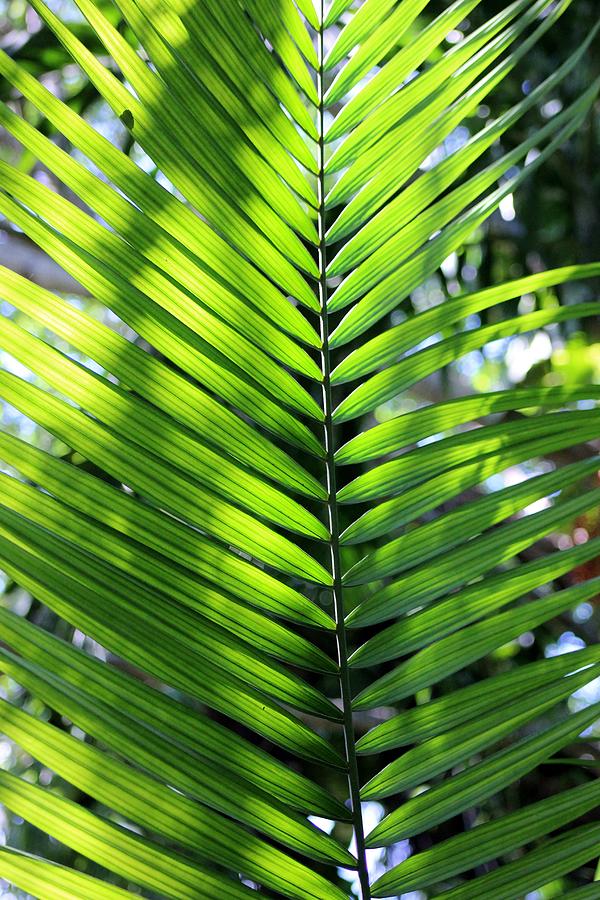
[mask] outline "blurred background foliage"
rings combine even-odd
[[[600,107],[598,103],[583,128],[525,183],[518,196],[505,198],[499,211],[392,316],[397,323],[450,297],[549,268],[600,259]],[[518,386],[600,383],[600,320],[589,319],[584,322],[571,321],[489,344],[484,351],[475,351],[377,409],[375,417],[380,421],[441,399]],[[0,45],[164,184],[168,184],[109,110],[25,0],[0,0]],[[576,0],[572,8],[495,91],[490,101],[452,133],[427,162],[428,167],[459,148],[492,117],[498,116],[550,75],[583,40],[598,19],[598,0]],[[373,874],[436,841],[466,829],[497,814],[543,798],[594,776],[599,747],[591,734],[567,752],[574,764],[545,764],[501,796],[438,827],[433,836],[421,835],[414,843],[402,842],[386,851],[370,851]],[[597,603],[586,603],[542,628],[521,637],[415,699],[418,704],[439,693],[546,656],[560,654],[596,641],[600,615]],[[57,291],[139,343],[138,337],[97,303],[15,229],[0,219],[0,262]],[[600,55],[597,48],[541,107],[530,112],[490,149],[491,159],[504,154],[578,96],[598,73]],[[448,330],[472,328],[539,308],[598,299],[599,284],[587,281],[550,289],[495,307]],[[0,811],[0,841],[104,877],[107,873],[9,813]],[[5,578],[0,581],[2,603],[92,653],[107,657],[102,647],[60,621],[32,597]],[[58,792],[74,794],[70,787],[0,736],[0,763],[30,781],[53,785]],[[600,534],[600,512],[573,523],[523,554],[527,559],[551,549],[562,549]],[[8,406],[2,409],[2,427],[69,458],[74,465],[90,465]],[[600,441],[509,469],[495,478],[494,487],[515,483],[537,472],[599,451]],[[31,173],[73,201],[74,197],[5,133],[0,131],[0,157]],[[72,724],[31,698],[7,677],[0,675],[0,691],[3,696],[73,733]],[[105,58],[96,36],[68,2],[54,0],[48,5],[66,19],[92,51]],[[0,84],[0,98],[68,150],[69,144],[4,84]],[[455,43],[507,4],[502,0],[483,0],[466,22],[448,36],[447,45]],[[589,867],[528,896],[528,900],[549,900],[594,877]],[[600,698],[600,685],[594,684],[568,701],[574,709]],[[359,734],[394,711],[382,709],[356,719]],[[599,559],[561,580],[565,587],[575,579],[600,574]],[[135,40],[110,2],[96,0],[133,44]],[[383,808],[377,803],[364,804],[368,827],[382,816]],[[9,899],[29,896],[0,882],[0,896]],[[335,697],[336,684],[330,679],[315,675],[321,689]],[[332,773],[333,788],[345,796],[344,778]],[[445,0],[431,0],[429,10],[436,15],[447,6]],[[424,900],[436,892],[403,894],[404,900]],[[3,354],[2,365],[24,374],[10,356]],[[352,426],[340,426],[340,443],[352,435]],[[306,763],[305,774],[321,779],[324,775]],[[348,604],[354,606],[360,587],[348,591]],[[351,546],[345,550],[349,564],[360,552]],[[60,348],[84,364],[91,364],[66,346]],[[368,757],[363,760],[364,781],[371,776]],[[77,802],[97,807],[90,798],[77,794]],[[461,498],[486,492],[486,483]],[[352,880],[351,873],[339,873],[341,884]],[[315,599],[326,606],[331,600],[325,593]],[[5,303],[2,314],[15,314]]]

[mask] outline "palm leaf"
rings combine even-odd
[[[522,562],[518,555],[598,505],[598,490],[581,490],[599,471],[591,444],[599,435],[598,386],[523,387],[449,399],[373,424],[374,410],[488,343],[597,315],[596,302],[543,306],[517,318],[504,314],[502,303],[600,274],[600,262],[541,272],[461,295],[397,323],[402,304],[581,126],[598,93],[598,82],[502,155],[489,156],[494,144],[548,99],[588,54],[595,31],[547,78],[435,164],[429,156],[485,100],[493,109],[497,88],[564,14],[576,15],[577,1],[516,0],[448,49],[444,38],[479,7],[479,0],[457,0],[436,16],[427,0],[335,0],[327,10],[309,0],[175,0],[76,1],[104,51],[96,55],[44,0],[30,4],[134,141],[142,167],[2,50],[0,73],[34,113],[23,118],[1,102],[1,127],[66,190],[0,162],[0,212],[79,282],[120,328],[7,269],[0,270],[1,297],[14,311],[0,322],[0,347],[14,362],[0,374],[0,395],[44,433],[43,447],[9,433],[1,435],[0,566],[52,612],[60,624],[55,634],[5,608],[0,609],[0,668],[38,703],[28,710],[0,701],[3,734],[61,779],[62,792],[0,770],[0,803],[95,865],[94,875],[0,847],[0,876],[41,898],[119,898],[131,889],[162,897],[244,897],[258,891],[299,900],[348,897],[335,869],[355,870],[363,900],[437,886],[438,896],[514,899],[578,868],[598,854],[598,826],[578,822],[598,804],[598,785],[581,784],[444,840],[437,826],[506,790],[574,742],[598,717],[598,704],[569,713],[568,699],[599,675],[600,653],[595,647],[518,667],[452,690],[443,680],[599,594],[598,579],[568,579],[598,555],[599,538]],[[505,470],[578,446],[580,459],[465,502],[463,495]],[[428,832],[433,843],[370,883],[367,852]],[[366,836],[360,800],[385,801],[383,820]],[[355,716],[383,706],[393,712],[358,738]],[[470,328],[467,320],[488,310],[499,312],[492,323]],[[473,879],[464,878],[492,860],[502,864]],[[592,884],[571,896],[597,897]],[[58,715],[45,722],[40,703]]]

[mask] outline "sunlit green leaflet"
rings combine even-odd
[[[419,649],[446,635],[482,618],[490,612],[495,612],[515,600],[559,577],[596,556],[599,545],[597,538],[558,554],[552,554],[512,568],[473,584],[431,607],[422,610],[389,626],[370,639],[352,655],[353,665],[368,664],[392,649],[396,657]]]
[[[103,883],[99,880],[72,869],[52,863],[7,847],[0,847],[0,869],[3,877],[18,887],[42,897],[46,900],[124,900],[130,893],[113,885]]]
[[[291,664],[319,671],[337,671],[331,659],[311,643],[291,630],[228,596],[222,589],[225,585],[228,591],[260,606],[260,593],[253,595],[243,582],[244,568],[238,567],[238,582],[221,580],[218,591],[193,577],[195,554],[190,552],[187,561],[187,572],[158,554],[144,549],[138,535],[136,542],[116,539],[114,532],[98,526],[87,516],[78,514],[68,507],[44,495],[40,500],[41,506],[36,505],[38,492],[16,480],[0,475],[3,491],[2,506],[46,527],[71,542],[70,553],[79,550],[83,559],[90,553],[114,565],[133,578],[143,576],[143,582],[159,590],[167,580],[171,585],[171,596],[179,602],[237,635],[252,645]],[[267,609],[279,612],[277,602],[261,604]],[[293,612],[282,603],[284,615],[295,619]],[[300,622],[303,610],[309,624],[311,611],[300,606]],[[164,518],[156,517],[153,522],[160,522],[165,529],[169,526]],[[263,587],[276,583],[274,579],[264,578]],[[186,561],[185,552],[175,558],[181,563]],[[51,478],[42,483],[52,485]],[[287,603],[294,599],[291,591]],[[196,550],[205,548],[202,542]],[[163,550],[168,556],[168,545]],[[316,613],[313,618],[320,621]]]
[[[342,422],[367,412],[395,396],[439,369],[472,351],[494,341],[535,330],[559,321],[565,321],[571,318],[583,318],[597,315],[600,307],[597,303],[575,305],[557,310],[542,310],[505,321],[500,325],[494,325],[462,332],[452,337],[415,352],[389,368],[365,381],[336,408],[335,417],[337,421]]]
[[[358,627],[390,619],[398,614],[415,609],[420,605],[438,599],[454,589],[512,559],[520,552],[565,523],[569,516],[577,516],[593,508],[600,495],[595,491],[590,494],[571,499],[507,523],[473,538],[465,545],[456,547],[439,559],[428,560],[427,564],[410,570],[373,593],[347,615],[347,624]]]
[[[53,95],[23,69],[15,65],[6,54],[0,51],[0,71],[29,99],[87,156],[134,202],[145,212],[149,219],[158,223],[230,283],[244,285],[244,289],[263,307],[261,302],[265,297],[271,301],[262,311],[267,311],[276,301],[279,321],[286,315],[282,299],[269,281],[191,210],[137,166],[87,123]],[[299,295],[299,299],[315,308],[314,294],[308,288]]]
[[[239,556],[225,550],[158,509],[148,506],[140,507],[133,497],[78,469],[72,470],[67,464],[8,435],[0,435],[0,455],[3,461],[16,469],[23,475],[92,521],[96,521],[121,535],[122,553],[126,558],[128,544],[131,539],[181,565],[204,579],[226,589],[231,594],[254,606],[270,611],[291,620],[333,629],[334,623],[327,614],[297,591],[250,564]],[[116,542],[112,542],[111,552],[115,553]],[[68,520],[63,517],[62,522],[64,527]]]
[[[321,499],[326,499],[326,491],[320,483],[297,463],[231,411],[220,404],[209,394],[160,361],[71,304],[3,267],[0,272],[4,297],[28,317],[70,343],[78,350],[93,359],[107,371],[118,377],[120,383],[155,405],[208,442],[291,489]]]
[[[402,83],[410,72],[439,45],[443,39],[481,0],[456,0],[441,15],[427,26],[412,44],[396,53],[345,106],[327,134],[328,141],[347,132],[384,98],[389,93]],[[394,13],[390,16],[366,38],[359,49],[343,68],[342,72],[325,95],[325,102],[330,105],[341,98],[358,78],[373,67],[373,63],[385,57],[386,51],[393,47],[396,39],[426,5],[424,0],[403,0]]]
[[[101,740],[104,744],[158,777],[168,772],[170,783],[179,790],[185,791],[208,805],[264,832],[285,844],[306,853],[345,863],[352,863],[337,844],[284,806],[265,796],[261,789],[248,784],[239,776],[225,770],[211,752],[202,747],[194,752],[182,750],[176,741],[164,735],[157,736],[157,731],[133,716],[124,716],[118,705],[118,697],[107,703],[98,700],[93,689],[79,683],[77,689],[71,684],[78,678],[71,676],[71,682],[60,680],[42,668],[21,662],[7,653],[3,653],[3,665],[25,685]],[[190,772],[190,762],[195,769]]]
[[[419,164],[427,154],[432,152],[438,144],[451,137],[453,129],[461,119],[461,113],[454,103],[436,122],[435,112],[445,109],[448,89],[435,98],[435,102],[419,104],[413,118],[409,120],[415,134],[415,143],[406,145],[398,142],[400,136],[394,131],[385,139],[390,147],[382,160],[373,157],[380,149],[378,144],[364,152],[356,162],[338,178],[327,200],[332,208],[349,200],[327,234],[331,245],[358,230],[350,244],[361,244],[364,238],[379,230],[380,220],[395,212],[396,204],[390,210],[384,206],[386,200],[398,194],[398,188],[405,185],[418,170]],[[477,100],[482,100],[501,78],[501,70],[490,85],[489,78],[472,90],[471,102],[475,110]],[[337,295],[330,298],[330,309],[335,309],[340,300]],[[456,94],[460,90],[453,86],[452,91]],[[395,229],[400,230],[401,217]],[[386,167],[376,171],[384,162]],[[436,176],[440,174],[435,166]]]
[[[536,735],[527,737],[515,744],[469,767],[447,780],[412,798],[385,818],[373,829],[368,838],[369,846],[378,846],[419,832],[481,801],[504,785],[512,783],[550,755],[555,750],[574,739],[597,719],[600,706],[597,704],[576,714]]]
[[[350,353],[334,370],[332,377],[337,384],[368,373],[397,359],[400,354],[417,347],[419,343],[461,320],[495,305],[531,292],[535,292],[568,281],[572,278],[593,277],[600,273],[600,266],[593,264],[586,267],[568,267],[541,273],[494,287],[489,289],[455,297],[441,307],[434,307],[384,332]],[[354,442],[365,439],[360,434]]]
[[[426,5],[427,0],[405,0],[377,27],[373,28],[373,18],[371,18],[371,33],[365,38],[351,58],[343,66],[325,95],[325,103],[331,105],[342,98],[361,78],[400,41],[406,31]],[[480,0],[466,0],[466,4],[477,2]],[[401,83],[403,79],[399,76],[395,83]],[[437,26],[444,29],[446,23],[441,23]]]
[[[506,487],[452,510],[385,544],[368,555],[349,570],[346,577],[349,583],[364,583],[408,570],[425,560],[467,543],[469,539],[513,515],[543,497],[550,496],[560,489],[595,471],[599,459],[593,457],[590,461],[565,467],[560,473],[552,472],[533,477],[518,484]]]
[[[358,695],[355,701],[355,709],[371,708],[401,699],[435,683],[463,666],[465,661],[472,662],[548,620],[594,597],[599,583],[578,585],[556,593],[549,598],[537,600],[517,609],[502,613],[490,620],[486,619],[442,639],[441,645],[427,647],[387,673]],[[387,647],[385,658],[395,658],[395,649]]]
[[[283,358],[292,365],[297,360],[298,370],[311,377],[320,377],[319,371],[294,342],[281,334],[267,319],[247,307],[233,291],[226,290],[218,280],[200,267],[183,246],[172,239],[160,228],[151,223],[121,196],[28,125],[5,106],[0,109],[0,122],[30,149],[70,187],[89,203],[110,225],[154,264],[195,296],[199,291],[214,311],[229,318],[244,335],[268,347],[268,351],[277,357],[279,343],[284,351]],[[274,306],[290,319],[288,330],[307,343],[318,346],[320,340],[307,326],[306,320],[280,298]]]
[[[163,896],[177,898],[202,896],[209,898],[222,888],[224,896],[241,897],[245,895],[241,886],[231,885],[200,868],[175,855],[151,846],[127,832],[96,817],[79,806],[21,780],[6,772],[0,772],[0,796],[5,807],[25,817],[34,824],[101,865],[109,859],[111,868],[126,878],[137,881],[150,890],[159,890]],[[197,892],[200,878],[204,881],[201,895]]]
[[[176,127],[177,119],[172,112],[167,112],[165,104],[161,107],[167,121],[161,121],[161,129],[150,127],[150,116],[146,107],[140,102],[103,66],[88,52],[41,2],[34,0],[36,8],[54,30],[67,48],[88,72],[90,77],[118,115],[128,110],[131,117],[134,137],[140,131],[140,140],[151,155],[156,153],[162,167],[190,198],[192,202],[205,209],[208,204],[216,227],[233,237],[238,248],[242,248],[257,261],[263,259],[262,270],[271,262],[273,269],[282,277],[284,286],[302,293],[307,288],[301,275],[274,247],[260,231],[252,228],[244,217],[223,200],[225,196],[206,178],[193,178],[190,169],[193,165],[194,155],[188,136],[177,155],[166,137],[169,127]],[[135,62],[126,42],[91,3],[84,7],[110,45],[114,42],[145,81],[150,78],[149,70]],[[292,241],[307,266],[311,267],[309,253],[292,237]],[[276,233],[281,237],[286,229],[274,222]]]
[[[2,710],[2,724],[7,733],[21,733],[20,742],[72,782],[81,784],[89,776],[88,788],[103,765],[102,754],[93,747],[89,747],[51,727],[28,717],[3,703]],[[188,826],[189,830],[196,833],[200,855],[209,856],[216,852],[214,845],[227,838],[228,833],[237,833],[238,839],[243,839],[238,826],[166,788],[153,787],[153,781],[143,774],[135,786],[135,771],[115,762],[106,775],[106,781],[113,781],[113,791],[123,787],[141,796],[144,790],[163,795],[164,799],[159,805],[163,821],[173,831],[177,821]],[[352,865],[352,857],[341,849],[332,839],[298,817],[287,816],[282,812],[278,827],[266,826],[267,831],[275,838],[295,847],[307,855]],[[261,793],[255,791],[254,796],[235,816],[259,826],[259,830],[266,830],[261,822]],[[213,802],[219,789],[207,792],[212,805],[224,812],[233,810],[235,803],[243,804],[241,793],[232,782],[229,787],[231,792],[229,801],[221,799],[220,804]],[[257,862],[262,852],[268,860],[269,848],[258,840],[254,847],[248,846],[249,857],[255,852]],[[283,861],[275,851],[270,862],[275,866]],[[126,804],[126,796],[121,796],[119,803]],[[157,824],[162,819],[155,813]],[[110,790],[99,786],[97,790]]]
[[[360,543],[396,530],[438,505],[477,484],[484,484],[487,479],[517,463],[533,459],[545,453],[552,453],[585,440],[593,440],[598,436],[599,419],[583,414],[583,423],[576,412],[572,417],[568,413],[549,423],[550,434],[542,432],[538,438],[519,442],[519,436],[536,436],[536,424],[527,421],[514,423],[521,428],[512,429],[507,436],[499,435],[486,441],[484,432],[494,432],[494,426],[483,430],[482,440],[457,440],[447,453],[431,454],[424,460],[425,466],[420,472],[410,472],[410,480],[423,480],[414,487],[404,490],[399,496],[373,507],[358,518],[341,534],[343,544]],[[433,478],[427,478],[427,462],[444,469],[450,469]],[[402,458],[409,465],[415,459],[411,453]],[[402,491],[396,479],[392,493]],[[573,432],[566,432],[562,426],[574,425]],[[458,464],[461,457],[475,461]],[[515,436],[516,440],[513,447],[510,438]],[[448,445],[452,443],[452,438],[447,438]],[[507,449],[502,448],[505,441],[508,445]],[[390,489],[387,482],[386,492]],[[494,445],[494,450],[487,449]]]
[[[538,661],[475,683],[410,709],[406,709],[391,719],[378,725],[360,739],[357,745],[359,753],[368,754],[395,747],[401,747],[437,736],[497,708],[499,702],[511,702],[518,697],[530,693],[533,702],[534,693],[539,689],[593,663],[600,661],[600,647],[591,647],[576,652]]]
[[[313,167],[314,162],[304,140],[300,137],[265,89],[256,91],[256,97],[249,98],[259,115],[259,121],[246,117],[243,103],[224,78],[210,66],[203,65],[201,53],[207,51],[224,70],[229,78],[236,78],[234,67],[224,65],[223,55],[216,52],[224,46],[225,58],[239,66],[239,59],[229,44],[226,35],[208,11],[197,10],[193,5],[181,2],[169,8],[162,0],[148,0],[137,4],[148,18],[139,15],[132,4],[124,2],[121,9],[140,32],[140,38],[147,42],[151,41],[162,63],[160,70],[167,83],[172,79],[179,79],[181,87],[193,88],[195,80],[204,84],[209,92],[230,115],[234,123],[238,121],[248,138],[264,155],[275,171],[279,171],[298,194],[314,206],[316,199],[306,179],[283,149],[288,149],[304,166]],[[266,179],[265,183],[256,185],[268,201],[279,207],[284,218],[294,209],[293,205],[284,201],[280,186],[273,177],[273,172],[261,164],[260,159],[247,155],[249,164],[259,167]],[[311,222],[296,208],[293,214],[296,227],[312,239],[317,237]],[[160,16],[161,28],[155,30],[169,40],[160,46],[148,25],[154,16]],[[271,186],[281,199],[279,203],[270,193]],[[223,116],[223,128],[228,129],[227,119]],[[177,61],[186,63],[182,68]],[[279,142],[273,141],[273,136],[277,137]],[[221,145],[226,153],[228,147]]]
[[[347,25],[339,35],[323,62],[325,70],[331,69],[338,63],[362,40],[369,35],[375,25],[379,23],[394,5],[394,0],[365,0],[350,19]],[[345,0],[333,0],[326,18],[326,24],[331,24],[350,4]]]
[[[0,710],[2,732],[35,762],[25,771],[0,770],[0,802],[60,844],[65,867],[2,846],[0,876],[41,900],[109,900],[124,896],[241,898],[261,892],[298,900],[344,900],[354,871],[362,900],[435,886],[442,896],[510,899],[563,877],[566,896],[595,897],[595,888],[573,891],[597,850],[597,827],[584,824],[599,796],[574,743],[599,713],[580,699],[599,672],[598,647],[544,659],[544,627],[576,609],[585,614],[599,592],[597,535],[545,554],[542,547],[598,509],[598,387],[573,380],[523,383],[473,396],[450,397],[410,411],[415,386],[494,342],[585,327],[599,309],[592,287],[600,262],[523,272],[517,280],[484,284],[416,314],[412,294],[516,191],[578,132],[598,96],[593,78],[554,115],[545,106],[587,61],[597,28],[510,101],[498,103],[498,90],[509,75],[521,86],[525,62],[563,15],[577,15],[578,0],[514,0],[488,16],[480,0],[455,0],[440,10],[427,0],[173,0],[75,0],[84,22],[72,24],[55,4],[31,0],[32,8],[72,62],[69,76],[100,98],[104,117],[121,123],[105,138],[94,113],[84,120],[70,94],[0,51],[0,72],[10,89],[0,114],[17,166],[0,162],[0,213],[80,284],[85,294],[62,296],[0,267],[2,395],[13,424],[0,437],[0,563],[10,582],[35,599],[31,615],[0,606],[0,671],[11,680]],[[564,790],[505,814],[505,792],[542,764],[573,759]],[[372,880],[366,851],[425,833],[430,847]],[[483,823],[442,840],[436,828],[480,807]],[[382,803],[383,819],[366,836],[360,799]],[[532,631],[536,657],[522,665],[519,637]],[[440,148],[460,126],[467,139],[438,162]],[[492,660],[506,660],[483,679],[472,674]],[[474,114],[489,105],[483,129]]]
[[[210,10],[212,15],[226,35],[225,40],[230,40],[235,46],[237,52],[232,60],[232,65],[237,68],[246,64],[272,92],[276,100],[281,102],[309,136],[318,141],[318,132],[315,126],[313,110],[306,107],[303,97],[296,89],[288,74],[273,58],[267,47],[257,33],[251,20],[244,16],[239,16],[239,7],[236,0],[208,0],[206,5]],[[202,21],[198,7],[189,0],[178,0],[192,20]],[[318,170],[314,154],[305,148],[302,160],[315,174]],[[220,53],[223,38],[219,38],[217,46]],[[304,0],[309,4],[313,0]],[[246,86],[242,81],[242,90]],[[273,121],[270,114],[269,122]]]
[[[476,159],[527,110],[556,85],[571,71],[581,57],[577,53],[519,103],[472,137],[464,147],[424,173],[395,197],[344,244],[328,266],[329,276],[342,274],[349,269],[353,270],[342,288],[336,290],[336,295],[351,290],[366,271],[371,279],[376,273],[375,265],[357,265],[387,240],[386,249],[381,248],[377,257],[388,262],[393,246],[389,241],[407,223],[459,177],[469,163]],[[583,57],[595,35],[591,33],[580,49]],[[407,90],[419,87],[420,79],[415,79]],[[430,72],[435,75],[435,68]]]
[[[459,728],[424,743],[419,747],[405,753],[387,766],[364,786],[361,792],[364,799],[380,799],[409,789],[413,789],[455,766],[463,763],[477,753],[499,743],[513,732],[528,725],[532,720],[551,709],[560,701],[568,698],[574,691],[588,683],[591,675],[600,673],[600,668],[596,667],[537,692],[534,704],[530,696],[521,697],[513,703],[509,703],[501,710],[495,709],[488,715],[480,717]]]
[[[198,5],[184,0],[169,5],[162,0],[153,0],[141,8],[161,16],[161,29],[180,57],[186,55],[190,44],[201,53],[208,52],[217,65],[242,93],[249,80],[254,80],[253,90],[247,98],[258,114],[260,121],[259,129],[264,127],[308,169],[314,172],[315,160],[303,137],[289,120],[266,85],[255,76],[266,68],[267,76],[276,79],[281,100],[307,134],[316,138],[316,132],[308,111],[301,99],[278,67],[273,65],[272,61],[250,23],[240,19],[227,28],[223,28],[221,11],[232,7],[226,3],[220,8],[213,3]],[[195,73],[221,101],[224,108],[232,112],[239,107],[239,100],[228,88],[221,73],[215,76],[213,66],[195,66]],[[276,157],[285,167],[284,171],[297,192],[315,207],[316,201],[314,193],[301,174],[292,170],[289,159],[277,149]],[[254,121],[245,117],[241,127],[256,129]],[[263,141],[263,147],[273,156],[273,143]],[[243,45],[245,51],[243,59],[236,49]],[[163,21],[168,31],[163,31]]]
[[[344,317],[331,337],[330,347],[339,347],[358,337],[398,306],[399,302],[403,299],[439,267],[449,255],[457,250],[468,236],[496,210],[503,199],[513,193],[523,179],[542,163],[543,159],[557,148],[581,126],[585,113],[580,110],[530,165],[507,181],[500,187],[462,214],[430,241],[424,244],[423,248],[375,286],[356,303]]]
[[[422,407],[418,410],[394,417],[383,423],[358,435],[337,451],[336,458],[340,464],[363,461],[380,457],[418,441],[496,413],[525,410],[537,414],[543,409],[550,410],[558,408],[568,403],[600,398],[600,387],[594,385],[574,387],[558,386],[550,388],[515,389],[459,398]]]
[[[189,614],[177,614],[175,607],[161,607],[166,613],[172,613],[174,622],[158,622],[152,629],[147,626],[148,616],[140,596],[102,593],[102,587],[94,586],[92,575],[80,583],[64,572],[65,563],[54,563],[56,544],[47,540],[50,550],[35,545],[32,550],[29,535],[25,541],[17,533],[13,540],[0,538],[0,552],[4,569],[33,591],[61,616],[83,630],[87,630],[116,654],[123,656],[163,681],[169,671],[170,684],[214,709],[218,709],[302,756],[337,765],[342,763],[328,743],[289,713],[267,698],[266,694],[243,681],[241,667],[233,674],[226,674],[217,654],[206,655],[201,652],[201,641],[186,636],[195,623]],[[88,570],[94,574],[99,566],[86,560]],[[177,652],[177,662],[167,650],[172,646]],[[260,677],[251,680],[260,684]],[[69,600],[62,599],[68,592]]]
[[[538,442],[571,440],[576,436],[578,428],[582,426],[582,441],[588,433],[594,436],[597,429],[596,410],[573,410],[543,415],[523,415],[507,423],[487,425],[483,427],[468,427],[409,450],[373,467],[346,485],[338,494],[339,502],[350,503],[399,495],[394,502],[400,510],[404,502],[409,510],[410,505],[426,488],[424,482],[439,472],[447,479],[458,478],[458,484],[463,484],[462,477],[479,471],[485,477],[486,468],[494,459],[501,467],[507,453],[523,454],[522,459],[535,454]],[[497,398],[502,402],[490,404],[491,409],[506,408],[516,413],[510,404],[511,400],[519,407],[518,392]],[[468,402],[438,411],[461,415],[469,406]],[[415,413],[417,440],[431,435],[421,433],[421,424],[426,422]],[[364,515],[377,518],[379,510],[386,510],[393,507],[375,507]],[[574,430],[570,435],[564,432],[563,425],[573,425]],[[428,417],[427,433],[432,422],[437,424],[435,417]],[[406,449],[402,446],[393,449]]]
[[[274,48],[290,73],[314,104],[319,102],[314,82],[299,55],[298,50],[300,50],[308,63],[315,68],[320,64],[312,41],[301,22],[294,4],[289,0],[283,0],[277,15],[272,5],[264,0],[244,0],[244,4],[263,33],[271,36]]]
[[[210,449],[191,438],[184,429],[173,426],[172,420],[152,407],[139,403],[126,392],[115,387],[107,380],[66,359],[27,332],[5,320],[0,324],[0,347],[11,350],[14,356],[53,387],[105,424],[116,438],[132,438],[139,447],[152,448],[152,452],[186,473],[199,483],[248,508],[251,512],[292,530],[327,540],[328,534],[322,523],[298,504],[273,487],[265,489],[264,483],[231,464]]]
[[[398,146],[397,133],[383,140],[383,134],[409,110],[421,114],[421,104],[412,104],[412,83],[410,82],[382,103],[352,131],[330,158],[326,171],[335,171],[350,159],[355,158],[359,149],[363,149],[376,141],[379,146],[371,149],[372,156],[388,152]],[[432,80],[436,90],[442,83],[442,97],[451,102],[470,86],[476,77],[484,72],[488,63],[498,57],[549,4],[549,0],[538,0],[533,6],[519,4],[525,11],[522,17],[515,25],[501,33],[496,40],[485,45],[485,52],[467,55],[468,63],[461,70],[461,77],[449,85],[444,85],[444,79],[431,76],[426,81],[430,93]],[[553,21],[565,11],[571,0],[564,0],[542,22],[535,33],[522,42],[512,54],[491,72],[478,82],[462,97],[461,104],[463,110],[474,100],[483,98],[536,42],[543,32],[549,28]],[[433,137],[441,140],[457,120],[458,109],[452,104],[438,121],[439,127]],[[488,23],[496,34],[494,26],[499,21],[504,25],[513,18],[515,8],[512,4],[506,11]],[[423,121],[432,125],[440,112],[444,110],[444,103],[430,102],[432,108]],[[421,151],[423,136],[415,149]],[[460,47],[455,49],[457,54],[462,53]],[[333,228],[339,227],[336,221]]]
[[[276,797],[290,807],[305,812],[311,807],[324,816],[347,818],[348,813],[323,790],[237,734],[230,732],[205,714],[199,714],[184,703],[142,682],[137,678],[114,667],[104,667],[101,661],[35,627],[13,613],[3,609],[1,613],[3,634],[21,656],[21,661],[10,654],[12,671],[31,672],[38,682],[42,678],[53,692],[58,691],[82,704],[86,694],[92,696],[94,704],[108,704],[123,711],[126,707],[128,718],[136,723],[135,727],[149,731],[159,743],[166,741],[187,759],[188,769],[191,761],[206,760],[219,766],[222,777],[245,781]],[[222,742],[225,734],[235,752],[223,759]],[[82,714],[80,704],[78,716]]]
[[[492,900],[505,900],[515,892],[526,893],[572,871],[582,864],[593,860],[597,855],[600,829],[596,824],[575,828],[528,853],[522,858],[509,864],[496,871],[438,895],[448,900],[476,900],[482,892]],[[582,896],[593,897],[598,895],[595,887],[593,892],[585,891]],[[581,892],[576,892],[575,898],[581,897]]]
[[[571,821],[597,804],[598,785],[585,784],[569,792],[535,804],[496,822],[492,822],[472,832],[444,842],[433,850],[427,851],[398,866],[381,881],[380,888],[387,890],[411,890],[411,873],[419,870],[419,884],[450,878],[456,865],[463,865],[467,854],[472,865],[486,861],[547,833],[548,828],[558,828],[564,823]],[[423,878],[423,869],[427,869],[427,874]]]
[[[189,292],[181,290],[165,275],[143,261],[126,242],[107,232],[97,223],[32,179],[20,176],[2,163],[0,167],[0,187],[18,201],[27,203],[33,212],[44,215],[48,223],[48,235],[50,242],[60,228],[62,241],[73,247],[79,256],[92,255],[106,274],[113,267],[118,282],[140,292],[175,317],[232,362],[258,381],[278,400],[293,405],[298,411],[320,418],[320,411],[312,399],[305,395],[303,401],[299,398],[307,393],[288,374],[257,350],[254,339],[249,340],[236,333],[220,319],[205,310]],[[271,370],[272,378],[259,374]]]
[[[318,456],[323,456],[323,449],[313,432],[249,380],[218,351],[190,328],[150,299],[116,272],[103,265],[93,256],[83,251],[76,252],[73,247],[59,238],[56,233],[36,219],[4,195],[0,194],[0,208],[10,212],[12,220],[19,223],[27,234],[36,239],[43,248],[59,258],[66,269],[143,337],[170,358],[176,360],[182,370],[229,402],[234,402],[244,412],[273,432]],[[197,304],[192,311],[193,319],[206,318],[204,311]],[[231,354],[238,342],[236,338],[228,349]],[[218,338],[218,332],[211,332],[212,341]]]

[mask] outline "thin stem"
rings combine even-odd
[[[324,19],[324,2],[321,0],[321,25],[318,36],[319,68],[317,74],[317,86],[319,98],[318,191],[319,272],[319,290],[322,349],[321,353],[323,380],[324,436],[325,441],[327,484],[329,498],[327,503],[330,534],[331,569],[333,577],[333,595],[337,648],[340,671],[340,684],[343,713],[343,723],[351,807],[358,860],[358,874],[361,888],[362,900],[371,900],[360,798],[360,787],[352,711],[352,691],[349,667],[341,568],[335,459],[335,428],[332,416],[333,408],[330,372],[329,329],[327,307],[328,291],[326,273],[327,260],[325,235],[324,140],[324,73],[323,69],[324,49],[323,23]]]

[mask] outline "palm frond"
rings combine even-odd
[[[485,101],[493,110],[498,88],[564,14],[577,15],[577,0],[516,0],[451,46],[445,38],[481,6],[480,0],[456,0],[436,16],[428,0],[335,0],[327,10],[309,0],[127,0],[75,2],[104,51],[97,53],[43,0],[30,3],[128,136],[135,154],[122,150],[21,64],[0,49],[0,73],[32,115],[0,102],[0,125],[50,177],[0,162],[0,212],[74,278],[104,311],[104,318],[6,268],[0,268],[0,296],[12,310],[0,323],[0,347],[14,362],[0,373],[0,396],[44,433],[43,447],[8,432],[0,436],[0,566],[62,623],[56,632],[0,607],[0,669],[39,703],[31,710],[0,700],[2,732],[67,786],[59,791],[0,770],[0,803],[106,873],[100,877],[0,847],[0,876],[43,900],[118,898],[133,890],[170,898],[242,898],[258,892],[299,900],[344,900],[338,869],[355,871],[364,900],[435,887],[436,896],[514,900],[597,857],[600,831],[584,819],[598,805],[600,787],[587,781],[447,838],[438,826],[505,791],[569,746],[598,719],[598,703],[570,712],[567,700],[600,673],[598,647],[537,661],[449,690],[445,679],[599,594],[599,578],[568,579],[598,555],[600,538],[523,561],[519,555],[598,505],[598,385],[525,386],[444,400],[376,422],[374,411],[488,343],[596,316],[597,302],[545,305],[514,318],[503,304],[559,285],[600,276],[600,261],[539,272],[457,296],[400,321],[402,303],[581,127],[598,95],[598,79],[567,106],[498,154],[496,144],[548,100],[588,55],[598,27],[547,77],[439,160],[433,152]],[[464,496],[507,469],[580,447],[578,461],[543,469],[517,484]],[[367,853],[428,832],[434,841],[370,883]],[[384,803],[385,815],[368,835],[360,808],[367,799]],[[382,707],[391,712],[358,736],[354,718]],[[600,896],[592,885],[566,894],[576,900]],[[496,317],[472,328],[472,318],[489,311]],[[40,703],[57,714],[45,722]]]

